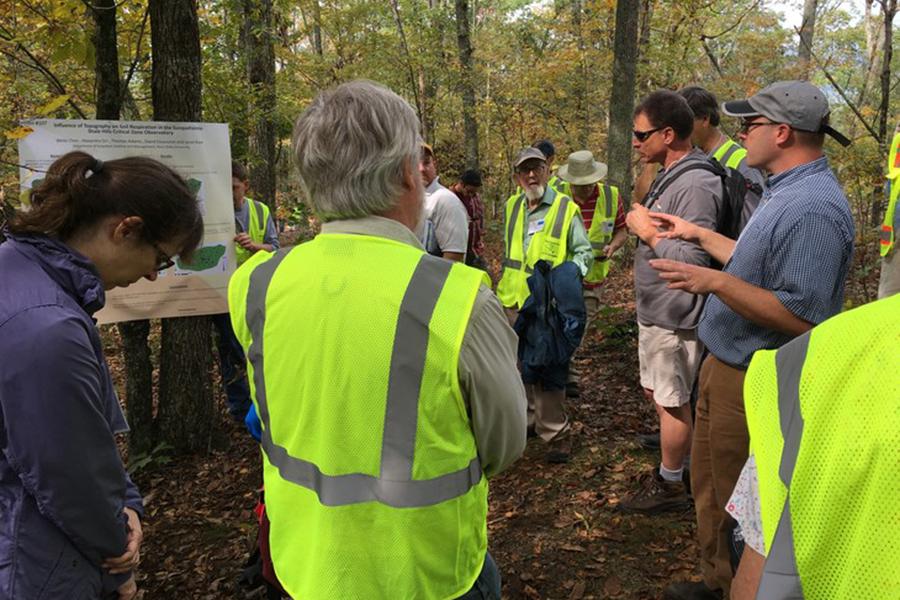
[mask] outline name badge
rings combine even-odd
[[[601,224],[601,231],[605,234],[609,234],[613,232],[614,228],[614,221],[608,220],[604,220]]]
[[[529,222],[528,231],[528,235],[530,236],[542,230],[546,219],[540,219],[533,222]]]

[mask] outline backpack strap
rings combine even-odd
[[[724,168],[717,162],[710,159],[704,160],[692,160],[683,165],[680,165],[670,173],[664,175],[658,186],[651,188],[644,200],[642,204],[649,209],[655,200],[659,198],[666,190],[667,188],[685,173],[695,170],[703,170],[714,174],[723,179],[727,174]]]

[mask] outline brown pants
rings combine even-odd
[[[734,522],[724,510],[748,456],[749,440],[742,394],[745,372],[731,367],[710,355],[703,362],[699,377],[699,391],[694,428],[691,465],[691,480],[697,519],[703,578],[709,588],[723,590],[725,599],[729,597],[732,574],[730,559],[730,533]]]

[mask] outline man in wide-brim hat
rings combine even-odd
[[[608,173],[607,165],[594,159],[593,154],[587,150],[580,150],[569,155],[567,162],[558,169],[559,180],[558,189],[573,199],[579,207],[592,249],[594,262],[583,281],[583,291],[588,327],[595,321],[601,306],[600,292],[602,284],[608,274],[611,256],[627,241],[627,230],[625,220],[625,211],[621,201],[618,188],[602,183]],[[577,370],[572,362],[566,393],[571,397],[579,396]]]

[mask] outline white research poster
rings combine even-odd
[[[235,234],[234,214],[231,189],[231,162],[228,126],[224,124],[177,122],[143,122],[88,120],[33,119],[20,124],[30,131],[19,142],[21,198],[26,205],[31,188],[38,183],[54,160],[73,150],[84,151],[103,161],[130,156],[141,156],[156,159],[177,171],[196,194],[203,214],[204,234],[202,244],[190,265],[176,259],[176,265],[160,273],[155,282],[143,279],[127,287],[107,291],[105,307],[95,315],[100,324],[148,318],[192,316],[227,312],[227,284],[236,264],[233,239]]]

